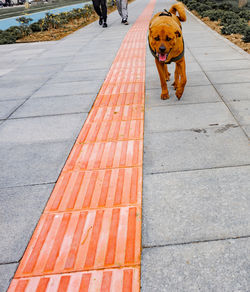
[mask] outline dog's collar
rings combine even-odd
[[[168,16],[172,17],[172,13],[168,11],[167,11],[165,8],[163,12],[158,15],[161,16]],[[176,17],[181,21],[179,16]]]
[[[182,53],[177,56],[177,57],[172,58],[167,62],[166,60],[165,64],[169,64],[173,62],[176,62],[181,59],[184,55],[184,39],[182,38],[183,45],[183,49]],[[157,58],[156,51],[152,49],[151,45],[150,47],[149,37],[148,39],[149,47],[152,54],[155,58]]]
[[[170,16],[171,18],[172,14],[170,12],[165,9],[164,10],[159,16]]]

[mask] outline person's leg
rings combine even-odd
[[[122,2],[121,4],[122,0],[116,0],[117,9],[119,14],[120,14],[121,17],[123,17],[122,14]]]
[[[104,22],[105,24],[107,20],[107,11],[106,0],[101,0],[101,5],[102,15]]]
[[[103,23],[103,17],[102,12],[100,7],[101,3],[101,0],[92,0],[93,2],[94,9],[96,13],[97,13],[100,18],[99,19],[99,25],[102,25]]]
[[[95,12],[97,13],[99,17],[102,17],[102,13],[100,7],[100,1],[102,0],[92,0]]]
[[[127,9],[128,5],[128,0],[121,0],[121,5],[122,15],[122,19],[127,20],[128,16],[128,7]]]

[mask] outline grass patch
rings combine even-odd
[[[247,52],[250,53],[250,29],[249,25],[250,21],[250,3],[247,3],[245,6],[241,7],[238,6],[238,0],[180,0],[185,4],[190,11],[198,17],[209,26],[228,39],[240,47]]]

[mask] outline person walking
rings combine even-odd
[[[99,25],[103,25],[101,26],[105,28],[107,27],[107,11],[106,0],[92,0],[95,12],[98,14],[99,18]]]
[[[122,18],[121,24],[122,22],[124,25],[128,25],[129,24],[127,20],[128,18],[128,7],[127,9],[128,4],[128,0],[116,0],[117,8],[119,13]]]

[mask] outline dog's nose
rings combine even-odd
[[[160,52],[163,53],[166,51],[166,47],[162,45],[162,46],[159,47]]]

